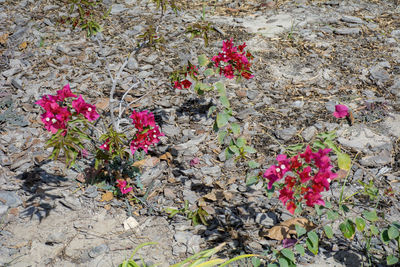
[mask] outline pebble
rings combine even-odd
[[[2,204],[11,208],[13,208],[17,207],[22,204],[22,200],[21,199],[15,192],[9,191],[0,191],[0,204]]]
[[[109,249],[109,247],[105,244],[101,244],[101,245],[94,247],[88,252],[90,253],[88,253],[91,258],[95,258],[101,255],[102,254],[106,253]]]
[[[88,187],[85,191],[85,195],[90,198],[94,198],[97,197],[98,193],[97,188],[97,186],[92,185]]]
[[[342,16],[341,21],[349,23],[358,24],[364,24],[365,22],[361,19],[357,17],[351,16]]]
[[[278,138],[285,140],[283,141],[287,141],[289,140],[296,134],[297,130],[298,129],[294,126],[290,126],[292,127],[285,128],[281,130],[278,130],[275,132]]]
[[[334,32],[335,34],[342,35],[357,35],[361,33],[361,30],[358,28],[338,28],[340,29],[335,29]]]

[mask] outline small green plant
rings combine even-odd
[[[199,224],[208,225],[206,217],[210,216],[209,215],[202,207],[200,207],[194,210],[194,211],[190,209],[188,200],[185,200],[184,207],[180,209],[172,208],[164,208],[168,215],[169,213],[169,218],[173,218],[176,214],[180,214],[191,220],[193,225],[195,226]]]
[[[141,35],[138,36],[138,47],[142,47],[142,46],[146,45],[155,49],[158,49],[162,51],[165,50],[163,43],[165,43],[165,38],[158,33],[157,34],[157,29],[151,24],[150,24]]]
[[[172,267],[211,267],[216,266],[220,267],[229,266],[231,263],[247,258],[257,257],[259,255],[253,254],[247,254],[238,256],[231,259],[227,259],[215,258],[213,256],[220,251],[227,244],[223,243],[218,246],[211,249],[205,250],[197,253],[180,262],[169,266]],[[158,265],[156,264],[150,266],[146,265],[146,264],[143,258],[141,258],[141,264],[139,264],[133,260],[134,255],[136,254],[138,250],[145,246],[158,244],[155,242],[148,242],[139,245],[133,252],[129,260],[126,260],[118,266],[121,267],[154,267]]]
[[[191,35],[191,39],[193,39],[199,37],[203,38],[205,47],[207,47],[209,43],[209,33],[212,31],[216,31],[214,27],[213,28],[212,23],[205,20],[205,7],[203,4],[203,10],[202,14],[201,21],[194,23],[190,25],[186,28],[186,33],[190,33]]]
[[[152,2],[156,3],[157,9],[161,9],[161,17],[163,16],[166,11],[168,6],[177,14],[177,13],[180,9],[177,4],[176,0],[152,0]]]
[[[87,36],[89,37],[96,34],[102,30],[101,24],[97,21],[104,19],[110,14],[111,8],[107,10],[100,0],[67,0],[66,5],[68,9],[69,16],[63,17],[60,19],[60,23],[66,23],[71,24],[73,29],[79,27],[87,32]]]

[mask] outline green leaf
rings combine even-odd
[[[253,257],[251,263],[252,261],[252,266],[255,267],[259,267],[261,264],[261,260],[259,258]]]
[[[364,218],[369,221],[372,222],[374,222],[378,220],[378,217],[375,210],[371,211],[364,211],[363,214]]]
[[[289,267],[289,263],[287,259],[283,257],[279,258],[279,263],[280,267]]]
[[[234,156],[235,154],[228,148],[226,148],[225,151],[225,156],[226,160],[228,160]]]
[[[399,235],[399,230],[397,229],[398,228],[392,225],[388,230],[388,235],[389,239],[396,239]]]
[[[341,169],[348,171],[351,169],[351,160],[350,156],[344,153],[339,153],[337,154],[338,158],[338,167]]]
[[[218,128],[222,128],[223,127],[227,124],[229,119],[229,115],[228,115],[225,113],[221,112],[217,114],[217,118],[216,120]]]
[[[319,254],[318,253],[318,244],[316,245],[313,244],[310,238],[307,238],[306,241],[306,245],[309,251],[313,253],[315,255]]]
[[[328,139],[324,141],[324,144],[329,148],[333,150],[337,155],[341,153],[340,149],[334,144],[332,140]]]
[[[291,252],[293,251],[287,248],[283,249],[282,248],[281,252],[286,258],[293,262],[295,262],[295,257],[293,252]]]
[[[318,247],[318,244],[319,240],[318,235],[313,231],[311,231],[307,233],[308,238],[310,239],[313,245]]]
[[[217,107],[215,106],[211,106],[208,111],[207,116],[208,117],[210,117],[214,111],[215,111]]]
[[[224,84],[222,82],[218,82],[213,85],[216,87],[216,88],[220,96],[225,95],[226,95],[226,90]]]
[[[364,229],[366,225],[366,223],[364,219],[360,217],[357,217],[355,221],[356,225],[358,231],[362,232]]]
[[[223,130],[225,131],[219,131],[218,134],[218,142],[221,144],[225,143],[224,142],[224,140],[227,134],[227,131]]]
[[[213,69],[209,68],[204,71],[204,75],[208,77],[209,76],[213,75],[214,73]]]
[[[390,240],[388,233],[388,229],[384,229],[380,234],[381,239],[386,246]]]
[[[339,206],[339,209],[346,213],[350,211],[351,210],[347,207],[348,206],[343,204]]]
[[[277,264],[273,263],[272,264],[268,264],[267,267],[279,267]]]
[[[399,262],[399,259],[393,255],[389,255],[386,260],[387,261],[387,265],[393,265]]]
[[[240,133],[240,128],[239,124],[235,123],[231,123],[231,128],[234,135],[239,135]]]
[[[338,219],[339,215],[338,212],[330,210],[327,212],[327,218],[330,220],[334,220]]]
[[[233,153],[237,155],[237,154],[241,154],[240,153],[239,147],[235,145],[231,145],[230,147],[229,145],[229,150],[233,152]]]
[[[285,150],[287,150],[292,152],[296,152],[302,150],[304,146],[304,144],[294,144],[296,145],[291,145],[285,148]]]
[[[373,235],[378,235],[379,234],[379,230],[375,225],[371,225],[370,228],[371,231]]]
[[[257,152],[256,149],[252,148],[254,147],[248,146],[244,146],[244,150],[246,153],[253,154]]]
[[[307,233],[306,229],[302,227],[297,224],[295,224],[295,228],[297,235],[298,238]]]
[[[299,244],[295,245],[295,248],[298,253],[302,256],[304,256],[305,252],[305,250],[303,246]]]
[[[355,228],[354,224],[350,219],[346,219],[346,221],[340,224],[339,227],[339,228],[343,234],[346,238],[350,239],[354,236],[355,232]]]
[[[207,57],[205,57],[207,56],[203,54],[203,55],[198,56],[198,61],[199,65],[203,67],[207,65],[209,61]]]
[[[326,225],[322,228],[324,228],[324,231],[326,235],[328,238],[332,238],[333,236],[333,232],[332,228],[328,225]]]
[[[327,201],[325,201],[325,208],[329,209],[333,207],[332,206],[331,202]]]
[[[316,211],[316,212],[318,216],[321,216],[323,212],[324,207],[321,205],[316,205],[314,206]]]
[[[254,161],[249,161],[248,164],[248,166],[252,169],[258,168],[260,165],[260,164]]]
[[[230,108],[230,103],[226,95],[221,95],[219,99],[222,105],[226,108]]]
[[[327,147],[320,141],[315,141],[313,144],[313,148],[316,149],[323,149]]]
[[[259,176],[249,176],[246,180],[246,186],[250,186],[257,183],[259,180],[260,179]]]
[[[246,143],[246,139],[242,137],[240,137],[235,141],[237,142],[235,142],[238,147],[240,148],[244,147]]]

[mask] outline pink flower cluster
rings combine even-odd
[[[251,74],[250,69],[251,63],[248,61],[254,58],[253,57],[250,52],[243,51],[247,44],[244,43],[236,47],[233,44],[232,38],[231,40],[223,41],[222,52],[218,53],[219,54],[211,59],[215,62],[215,67],[219,68],[219,72],[229,79],[233,79],[237,75],[241,76],[246,79],[249,79],[255,76]],[[222,62],[227,64],[221,64]]]
[[[164,135],[160,130],[158,125],[156,125],[154,115],[150,112],[146,110],[139,112],[133,111],[132,115],[129,117],[133,119],[133,123],[136,129],[138,130],[130,144],[130,148],[133,155],[137,149],[143,149],[147,153],[150,146],[159,142],[159,137]]]
[[[181,81],[178,80],[174,81],[174,88],[179,89],[181,89],[186,88],[184,89],[190,88],[190,87],[192,84],[193,83],[186,79],[186,78],[189,73],[189,76],[194,77],[196,77],[198,74],[198,69],[195,65],[191,65],[190,62],[188,68],[187,66],[187,71],[184,73],[185,77],[185,79]]]
[[[335,106],[335,112],[333,114],[334,117],[339,118],[344,118],[348,116],[349,116],[349,111],[347,106],[345,105],[340,104]]]
[[[41,119],[45,126],[47,130],[54,134],[60,129],[64,129],[63,135],[66,135],[67,123],[71,118],[72,115],[68,108],[60,106],[67,98],[76,98],[77,96],[71,92],[69,84],[66,84],[62,90],[58,90],[56,95],[45,95],[39,100],[34,103],[39,105],[47,111],[41,115]],[[82,114],[90,121],[96,120],[100,115],[95,111],[96,107],[87,103],[83,99],[81,94],[76,100],[72,101],[72,106],[75,110],[77,114]]]
[[[126,194],[134,189],[131,187],[127,187],[127,181],[120,179],[118,179],[117,182],[117,186],[120,190],[122,194]]]
[[[278,155],[276,159],[278,163],[277,165],[273,165],[265,171],[263,177],[269,181],[267,186],[270,190],[274,183],[284,178],[285,182],[282,189],[279,192],[279,198],[286,207],[289,212],[293,214],[299,203],[305,200],[307,206],[314,207],[315,204],[320,205],[325,205],[325,203],[322,199],[321,193],[325,190],[325,191],[329,190],[330,181],[337,177],[337,175],[331,171],[332,167],[330,159],[328,155],[331,149],[321,149],[317,152],[312,152],[311,148],[308,145],[305,152],[288,159],[286,155]]]

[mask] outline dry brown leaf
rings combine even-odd
[[[110,204],[106,204],[105,206],[104,204],[104,207],[107,211],[111,209],[111,205]]]
[[[339,180],[347,177],[348,171],[341,169],[339,169],[336,173],[338,176],[334,179],[338,179]]]
[[[5,45],[8,39],[9,34],[8,33],[4,33],[4,34],[0,36],[0,44],[4,45],[4,43]]]
[[[208,205],[207,204],[204,199],[205,198],[200,198],[199,200],[198,198],[198,203],[196,204],[200,207],[204,207]]]
[[[166,160],[169,166],[171,163],[173,158],[171,154],[168,152],[166,152],[166,153],[160,156],[159,159],[162,160]]]
[[[102,99],[95,104],[96,108],[104,110],[107,108],[108,108],[109,104],[109,98],[104,98]]]
[[[209,215],[213,215],[217,213],[215,211],[212,207],[208,206],[205,206],[201,208],[209,214]]]
[[[203,196],[205,199],[212,201],[216,201],[217,199],[217,197],[213,189],[211,192]]]
[[[275,240],[281,240],[289,238],[291,234],[296,234],[295,224],[296,226],[296,224],[304,228],[308,231],[312,230],[317,226],[306,218],[293,218],[288,220],[287,220],[267,230],[265,236]]]
[[[23,42],[19,45],[19,49],[21,50],[25,50],[28,44],[25,40],[24,42]]]
[[[113,199],[113,197],[114,197],[112,192],[108,191],[102,195],[101,201],[109,201]]]
[[[134,162],[132,166],[137,167],[153,167],[159,163],[160,161],[160,159],[155,157],[148,156],[144,159],[136,162]]]
[[[231,201],[229,200],[233,199],[234,195],[230,192],[226,191],[223,191],[224,198],[228,201]]]

